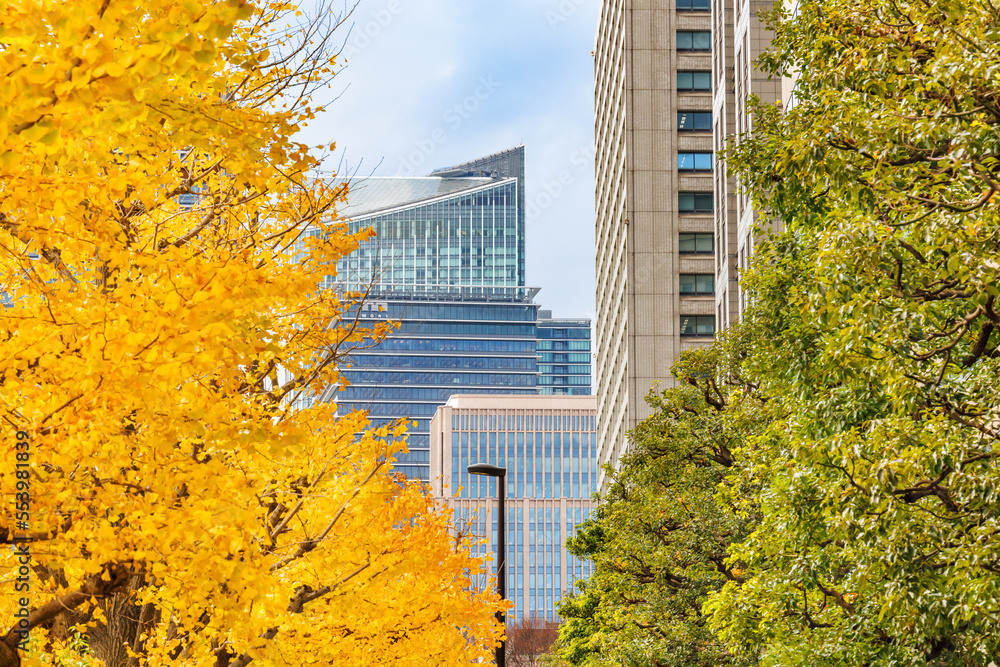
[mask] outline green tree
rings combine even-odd
[[[760,342],[745,367],[747,377],[788,414],[769,451],[755,453],[763,459],[762,523],[747,540],[731,548],[731,558],[748,563],[747,581],[727,584],[709,603],[713,627],[732,652],[763,652],[765,665],[985,665],[1000,652],[1000,559],[997,446],[1000,424],[997,296],[1000,292],[1000,229],[996,193],[1000,179],[998,10],[986,0],[915,2],[825,0],[800,4],[795,16],[775,14],[773,47],[762,63],[772,74],[795,73],[795,105],[784,111],[757,105],[753,132],[734,151],[730,161],[762,209],[783,220],[788,232],[758,248],[754,271],[743,280],[756,319],[773,322],[773,336]],[[735,479],[762,474],[747,462]]]
[[[576,596],[563,600],[558,611],[567,621],[560,634],[560,655],[571,665],[620,665],[721,666],[754,664],[753,657],[735,656],[711,634],[701,607],[707,596],[728,581],[742,582],[742,564],[727,562],[727,545],[744,537],[759,518],[750,505],[739,508],[730,501],[743,493],[730,494],[717,492],[740,451],[766,420],[766,407],[740,373],[738,358],[750,338],[749,329],[739,329],[711,348],[687,353],[674,369],[679,385],[647,397],[655,412],[631,433],[634,445],[617,470],[608,470],[612,481],[597,511],[569,543],[571,553],[595,561],[595,573]]]

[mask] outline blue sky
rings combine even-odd
[[[337,142],[337,157],[361,175],[419,175],[524,143],[527,162],[527,283],[543,289],[536,300],[559,317],[594,316],[593,43],[599,0],[360,0],[344,52],[345,68],[335,77],[334,94],[341,95],[302,135],[311,144]]]

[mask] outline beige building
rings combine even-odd
[[[715,234],[713,182],[713,101],[712,18],[708,0],[604,0],[595,45],[596,220],[597,314],[595,329],[595,368],[598,415],[598,457],[601,463],[616,463],[627,443],[626,432],[651,413],[643,400],[656,383],[668,381],[670,368],[682,350],[711,342],[717,323],[716,304],[719,278],[716,262],[729,262],[726,236]]]
[[[773,8],[773,0],[712,0],[712,43],[713,77],[716,82],[713,100],[713,135],[715,151],[723,150],[728,142],[752,131],[752,120],[747,110],[747,101],[754,94],[764,102],[788,101],[791,93],[790,80],[778,78],[770,80],[753,66],[754,61],[767,47],[771,37],[758,15]],[[746,268],[754,243],[753,232],[757,217],[749,198],[741,192],[735,179],[727,174],[725,161],[717,161],[714,174],[715,204],[715,234],[719,247],[716,253],[716,317],[719,329],[724,329],[737,320],[746,305],[738,286],[738,272]]]
[[[432,492],[452,507],[459,530],[487,539],[480,554],[492,553],[495,569],[497,536],[497,479],[467,474],[467,467],[474,463],[488,463],[507,469],[505,481],[508,568],[507,573],[508,598],[516,604],[508,619],[532,617],[549,621],[555,621],[555,603],[573,589],[576,581],[590,577],[590,562],[577,559],[565,550],[565,541],[575,533],[577,526],[589,517],[596,480],[596,404],[593,396],[453,395],[435,414],[430,424],[431,444],[430,474]],[[486,577],[480,578],[479,586],[489,585]]]

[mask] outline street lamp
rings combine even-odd
[[[497,578],[497,591],[502,600],[506,598],[506,549],[505,540],[506,536],[505,517],[505,481],[506,469],[484,463],[479,463],[468,466],[467,470],[469,474],[481,475],[498,478],[499,500],[498,525],[498,555]],[[502,639],[496,650],[496,667],[505,667],[505,641]],[[504,613],[501,611],[497,613],[497,618],[506,633]]]

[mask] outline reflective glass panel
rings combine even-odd
[[[679,211],[682,213],[711,213],[713,209],[714,194],[710,193],[686,192],[681,192],[678,196]]]
[[[706,132],[711,131],[712,116],[710,112],[678,111],[678,131],[685,132]]]
[[[711,31],[677,31],[677,51],[695,51],[706,52],[711,50]]]

